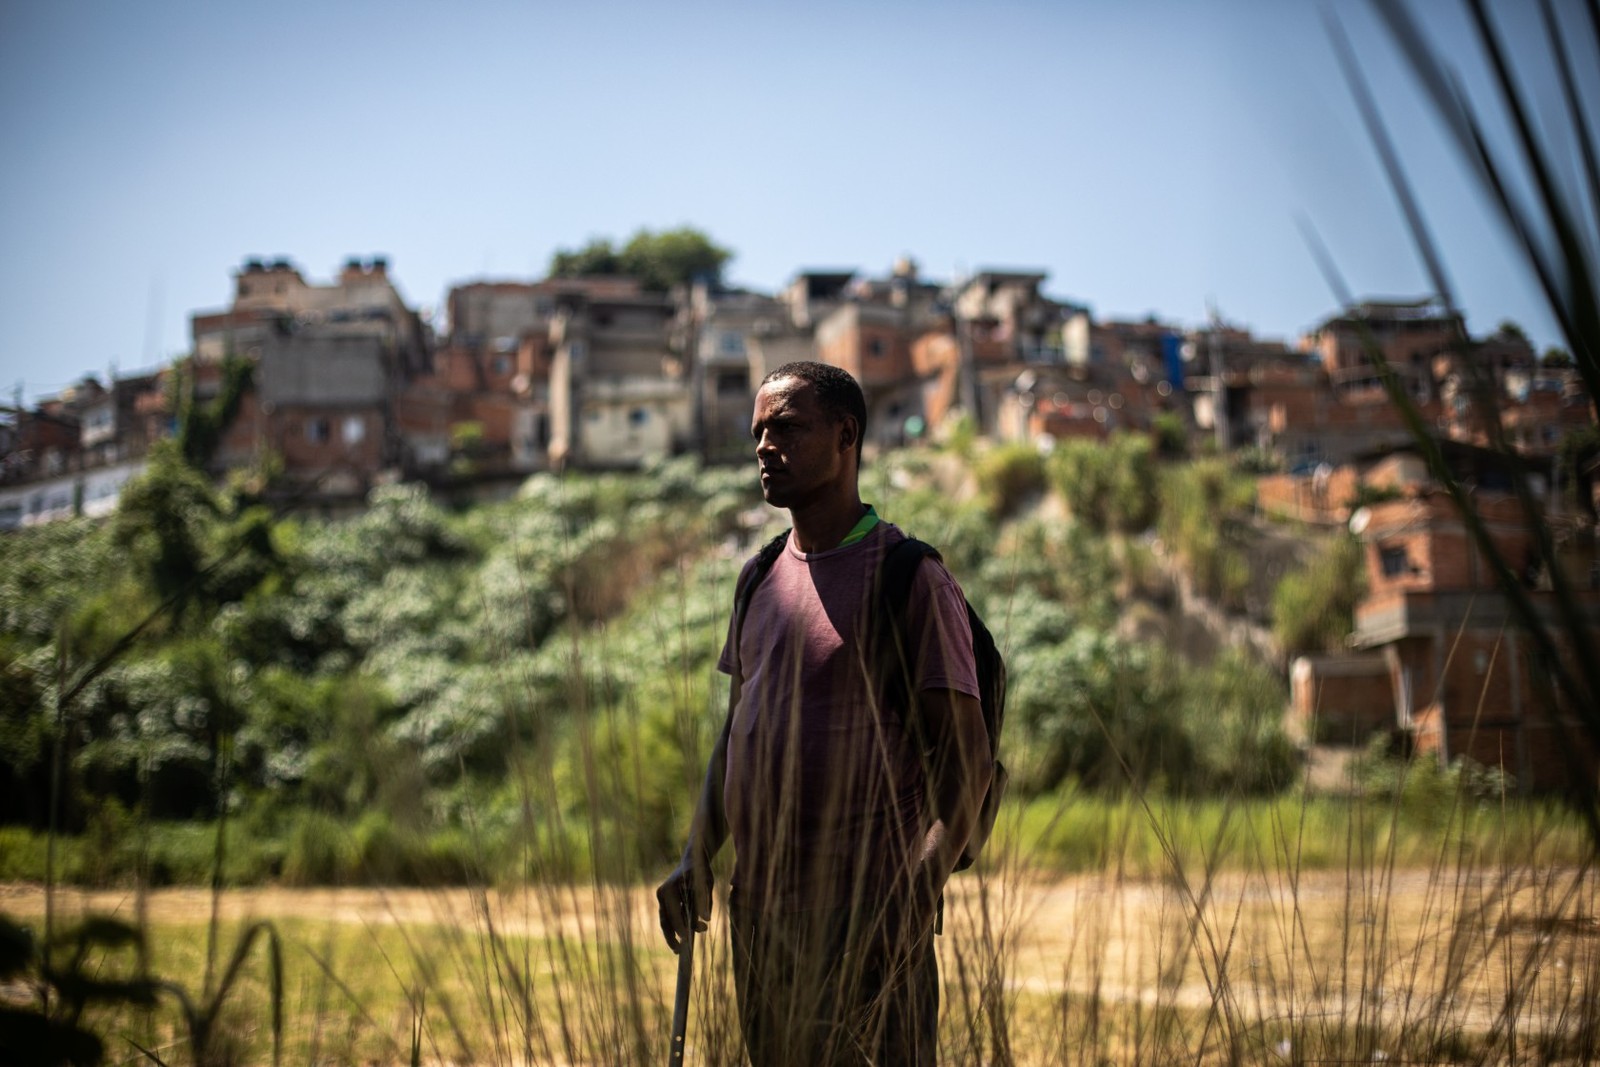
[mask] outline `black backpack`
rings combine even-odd
[[[1009,775],[998,757],[1000,734],[1003,726],[1006,685],[1005,663],[989,629],[968,601],[964,601],[971,633],[981,709],[989,743],[992,764],[990,781],[975,827],[954,869],[963,871],[975,862],[994,827]],[[887,672],[889,697],[902,706],[909,706],[905,691],[911,668],[903,659],[906,608],[918,565],[927,557],[943,560],[936,548],[910,537],[890,548],[879,570],[878,598],[885,610],[880,614],[884,628],[877,636],[879,669]],[[790,536],[788,530],[766,543],[758,553],[748,579],[736,595],[736,629],[742,622],[755,590],[784,549]],[[895,661],[888,661],[888,648],[896,651]]]

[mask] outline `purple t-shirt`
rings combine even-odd
[[[877,625],[865,616],[874,605],[874,578],[887,549],[905,538],[897,528],[881,521],[861,542],[814,554],[800,552],[792,538],[752,597],[735,650],[732,620],[718,669],[744,678],[727,745],[724,802],[736,855],[733,889],[742,901],[775,910],[842,907],[879,898],[912,870],[920,854],[925,821],[923,761],[906,727],[906,709],[886,707],[867,651]],[[918,566],[906,613],[915,691],[948,689],[979,696],[963,594],[939,561],[926,559]],[[754,561],[740,575],[741,589]]]

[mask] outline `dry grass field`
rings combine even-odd
[[[1600,1050],[1600,899],[1593,876],[1583,869],[1370,870],[1222,874],[1207,880],[1126,880],[1110,874],[1046,880],[1023,877],[957,879],[939,951],[945,980],[944,1057],[948,1063],[1095,1064],[1102,1063],[1587,1062]],[[217,897],[218,956],[225,961],[242,929],[269,920],[282,943],[285,1063],[649,1063],[663,1056],[675,961],[659,942],[647,889],[527,887],[509,891],[236,890]],[[214,898],[201,889],[149,893],[57,891],[51,906],[58,927],[87,914],[114,914],[146,925],[150,969],[197,993],[207,983],[205,957]],[[701,942],[690,1062],[738,1063],[723,929],[716,924]],[[215,1062],[270,1062],[266,954],[261,952],[229,996]],[[190,1055],[177,1014],[160,1009],[103,1019],[111,1062],[145,1062],[124,1036],[176,1063]],[[0,886],[0,910],[32,926],[44,920],[46,895],[36,886]],[[131,957],[104,961],[107,974],[137,965]]]

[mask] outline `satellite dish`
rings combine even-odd
[[[1361,506],[1351,516],[1348,524],[1351,533],[1358,536],[1363,533],[1370,523],[1372,515],[1369,507]]]

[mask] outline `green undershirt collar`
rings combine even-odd
[[[872,505],[868,504],[865,513],[840,543],[837,547],[847,547],[863,540],[878,523],[879,519]]]

